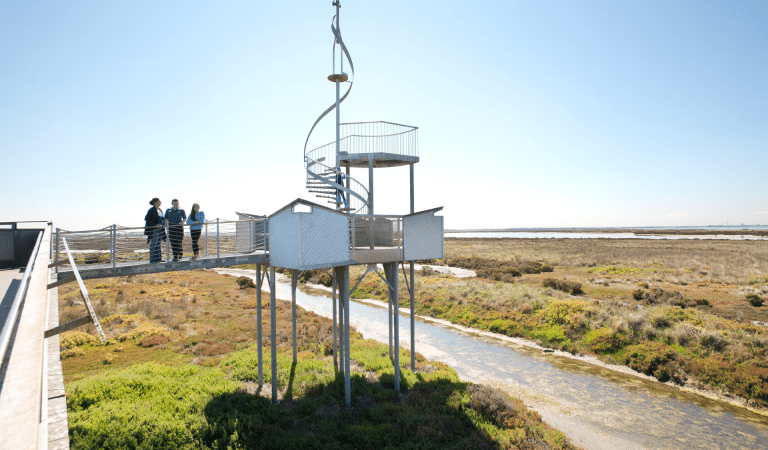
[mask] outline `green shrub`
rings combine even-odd
[[[696,299],[695,302],[697,306],[704,306],[711,307],[711,304],[708,300],[704,299]]]
[[[574,295],[580,295],[584,293],[582,289],[582,285],[578,282],[565,280],[561,280],[549,277],[543,280],[542,284],[544,287],[548,287],[562,291]]]
[[[623,333],[612,330],[614,329],[604,327],[588,332],[584,338],[584,343],[587,344],[592,351],[598,354],[613,352],[621,348],[629,342],[629,338]]]
[[[236,279],[237,284],[239,285],[240,289],[255,288],[256,288],[256,284],[254,282],[250,277],[245,276],[241,276]]]
[[[683,381],[683,376],[677,363],[677,355],[671,347],[663,343],[657,342],[646,342],[639,344],[627,347],[624,362],[631,368],[647,375],[655,376],[658,380],[663,382],[671,379],[679,383]]]
[[[466,390],[470,397],[470,407],[493,422],[498,427],[504,427],[508,420],[514,417],[518,407],[507,394],[497,388],[483,385],[469,385]]]
[[[169,342],[169,337],[164,336],[151,335],[144,338],[139,342],[142,347],[151,347],[164,344]]]
[[[750,294],[746,296],[747,301],[753,306],[755,307],[759,307],[763,306],[764,301],[761,297],[756,294]]]

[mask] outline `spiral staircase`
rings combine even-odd
[[[309,131],[304,148],[304,162],[306,173],[306,189],[333,206],[339,211],[357,215],[373,215],[372,189],[370,185],[373,181],[373,169],[378,168],[411,165],[418,162],[418,128],[384,121],[372,122],[340,123],[340,104],[348,97],[353,83],[343,69],[346,60],[354,78],[354,67],[350,56],[341,36],[337,13],[332,20],[331,29],[334,36],[333,74],[327,78],[336,84],[336,102],[326,109],[317,119]],[[336,137],[335,141],[308,151],[307,146],[313,131],[318,123],[333,110],[336,110]],[[369,168],[369,187],[349,175],[352,167],[357,168]],[[340,47],[339,61],[340,71],[336,72],[336,45]],[[343,82],[348,84],[346,92],[340,97],[340,86]]]

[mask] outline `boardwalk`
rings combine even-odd
[[[224,221],[217,219],[204,225],[200,237],[198,258],[192,260],[193,252],[189,225],[183,225],[184,239],[180,242],[183,253],[182,261],[173,261],[170,238],[163,241],[160,247],[162,262],[149,264],[149,246],[143,227],[120,227],[116,225],[99,230],[81,231],[57,230],[54,244],[55,260],[59,265],[57,279],[62,281],[72,277],[72,270],[62,252],[64,239],[72,252],[79,272],[83,279],[101,278],[233,266],[245,264],[268,264],[269,258],[267,247],[267,227],[265,218],[260,217],[233,221]]]

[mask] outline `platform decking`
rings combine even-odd
[[[216,256],[201,257],[195,260],[187,258],[177,262],[163,262],[151,264],[145,261],[117,263],[114,268],[111,264],[78,265],[78,271],[83,279],[107,278],[123,276],[203,269],[219,268],[247,264],[269,264],[269,255],[262,252],[257,254],[216,257]],[[73,276],[70,268],[66,266],[61,268],[57,275],[59,281]]]

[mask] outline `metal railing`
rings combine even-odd
[[[368,122],[344,123],[340,124],[340,133],[342,137],[340,141],[340,152],[353,153],[387,153],[408,156],[418,156],[418,127],[405,125],[382,121]]]
[[[43,236],[46,231],[40,230],[36,243],[25,269],[22,279],[15,296],[9,312],[0,334],[0,367],[5,366],[7,350],[9,346],[11,337],[16,324],[21,306],[26,297],[31,275],[34,268],[34,263],[37,258]]]
[[[200,224],[199,237],[197,241],[197,252],[194,252],[191,226],[187,224],[171,226],[167,224],[159,228],[160,243],[157,256],[160,262],[172,261],[175,256],[187,260],[196,255],[198,259],[217,258],[258,253],[267,255],[267,231],[266,218],[256,218],[244,220],[223,220],[217,219]],[[113,225],[99,230],[78,231],[56,230],[55,242],[56,262],[59,262],[61,241],[65,237],[73,255],[75,264],[81,267],[92,265],[105,266],[115,268],[119,266],[146,263],[150,262],[152,238],[144,234],[146,227],[126,227]],[[62,262],[60,267],[69,267],[69,262]]]
[[[339,150],[342,154],[385,153],[407,156],[418,156],[418,128],[410,126],[384,122],[363,122],[359,123],[346,123],[340,124],[340,132],[343,136],[339,142]],[[338,167],[339,163],[336,159],[336,143],[335,141],[306,152],[305,156],[308,160],[317,161],[331,167]]]
[[[326,198],[335,205],[336,201],[346,200],[346,204],[341,206],[351,208],[351,212],[358,214],[367,214],[368,210],[368,189],[362,184],[353,178],[348,176],[340,171],[320,161],[307,158],[306,162],[307,178],[307,189],[321,198]],[[337,190],[343,192],[344,196],[343,198],[337,196]]]
[[[351,216],[351,241],[352,259],[361,263],[377,262],[385,260],[397,261],[402,260],[403,250],[403,216],[378,215],[369,216]]]
[[[341,172],[336,149],[336,141],[305,152],[305,167],[307,174],[307,189],[319,197],[329,199],[329,203],[340,201],[337,190],[345,193],[346,207],[352,208],[354,214],[368,214],[368,190],[363,184]],[[418,128],[394,123],[380,121],[376,122],[344,123],[339,125],[342,137],[339,142],[339,156],[343,159],[345,155],[382,153],[418,157]]]

